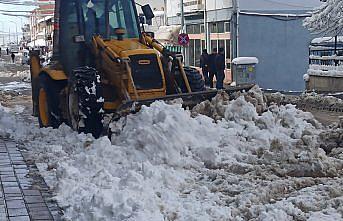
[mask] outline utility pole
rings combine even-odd
[[[208,24],[207,6],[207,0],[204,0],[204,28],[205,40],[205,44],[208,52],[211,53],[211,42],[209,29]]]
[[[234,10],[236,14],[235,23],[236,23],[235,26],[236,26],[235,29],[235,34],[236,48],[235,46],[236,53],[236,57],[239,57],[239,39],[240,41],[239,32],[239,21],[240,13],[239,4],[239,0],[235,0],[233,1],[234,5]]]
[[[17,26],[16,24],[16,42],[18,46],[19,44],[18,35],[18,31]]]
[[[184,33],[185,33],[185,27],[183,26],[185,26],[184,22],[185,24],[184,17],[184,1],[182,0],[180,0],[181,16],[181,32]],[[185,62],[185,48],[183,45],[182,50],[183,62]]]
[[[167,26],[168,24],[167,8],[167,0],[164,0],[164,25]]]

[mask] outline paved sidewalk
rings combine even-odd
[[[34,164],[24,159],[23,154],[18,148],[16,143],[10,140],[5,140],[0,138],[0,219],[2,221],[19,221],[42,220],[48,221],[57,220],[61,220],[61,211],[53,201],[49,200],[52,196],[43,179],[38,174],[38,170]]]

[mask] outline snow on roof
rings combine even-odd
[[[278,11],[282,10],[295,11],[309,11],[319,6],[323,3],[319,0],[300,0],[302,1],[296,0],[239,0],[239,6],[240,10],[253,11]]]
[[[234,64],[237,65],[252,64],[258,64],[259,62],[259,60],[255,57],[239,57],[232,60],[233,65]]]
[[[312,44],[330,43],[334,43],[335,41],[335,37],[319,37],[321,38],[316,38],[311,41]],[[342,43],[343,43],[343,36],[338,36],[337,41],[337,42]]]

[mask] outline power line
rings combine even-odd
[[[0,8],[0,12],[13,13],[29,13],[33,10],[30,11],[26,10],[1,10]]]
[[[263,1],[275,4],[287,6],[295,8],[302,8],[313,9],[313,7],[309,6],[294,4],[281,2],[273,0],[261,0]]]
[[[14,5],[29,6],[37,6],[36,2],[32,1],[20,1],[4,0],[0,0],[0,4]]]
[[[9,16],[18,17],[30,17],[30,15],[28,14],[24,15],[20,14],[21,15],[17,14],[13,14],[3,13],[0,12],[1,15]]]

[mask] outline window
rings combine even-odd
[[[225,33],[231,32],[230,23],[231,22],[225,22]]]
[[[224,22],[218,22],[217,25],[217,33],[224,33]]]
[[[215,23],[211,23],[210,25],[210,29],[211,33],[218,33],[217,30],[217,24]]]
[[[231,58],[231,42],[230,40],[226,40],[225,42],[226,46],[226,53],[227,65],[226,65],[228,69],[231,69],[231,62],[230,64],[231,60],[230,62]]]
[[[215,23],[211,23],[210,26],[211,33],[224,33],[224,22],[217,22]]]
[[[202,40],[198,39],[196,40],[195,41],[195,48],[194,46],[195,52],[195,66],[199,67],[200,65],[201,48],[201,41]]]
[[[194,40],[190,40],[190,43],[188,49],[189,47],[189,62],[190,66],[194,66],[195,62],[194,55],[194,45],[195,41]]]
[[[211,44],[212,52],[215,48],[218,52],[218,47],[217,42],[218,44],[217,40],[211,40]]]
[[[200,34],[200,25],[193,25],[194,29],[194,34]]]
[[[186,28],[186,32],[189,34],[200,34],[200,25],[199,25],[193,24],[195,25],[187,25]]]
[[[89,39],[95,34],[100,34],[106,38],[116,38],[114,31],[117,28],[123,28],[127,31],[123,38],[139,38],[139,33],[136,15],[135,14],[135,10],[132,1],[122,0],[92,0],[91,2],[88,0],[82,0],[82,6],[83,16],[85,24],[86,33],[85,34],[87,39]]]
[[[205,33],[205,31],[204,24],[201,24],[200,27],[200,33]]]
[[[193,34],[194,30],[193,31],[193,26],[191,25],[187,25],[186,28],[186,33],[191,34]]]
[[[223,48],[225,52],[225,40],[218,40],[218,50],[221,48]]]
[[[227,59],[231,59],[231,41],[230,40],[226,40],[226,57]]]

